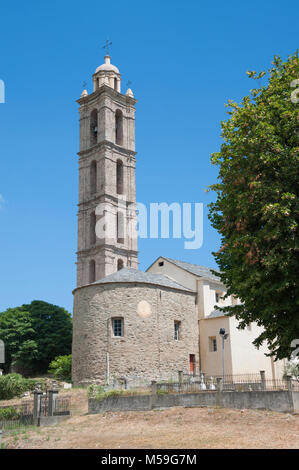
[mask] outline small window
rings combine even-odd
[[[222,292],[215,292],[215,297],[216,303],[218,303],[222,300],[221,297],[223,294]]]
[[[217,350],[217,341],[216,337],[209,337],[209,351],[212,352],[216,352]]]
[[[180,340],[181,330],[181,322],[179,321],[174,321],[174,338],[176,341]]]
[[[89,265],[89,283],[91,283],[95,282],[96,278],[96,269],[95,260],[90,260]]]
[[[123,116],[122,112],[118,109],[115,114],[115,141],[117,145],[123,145]]]
[[[116,216],[117,234],[117,243],[125,244],[124,243],[124,216],[123,212],[117,212]]]
[[[93,245],[96,243],[96,216],[95,212],[92,212],[90,215],[90,244]]]
[[[162,261],[157,264],[162,267],[163,265],[164,267],[164,262]]]
[[[90,166],[90,193],[92,194],[96,193],[97,189],[97,162],[93,160]]]
[[[98,136],[98,113],[96,109],[92,111],[90,118],[90,145],[92,146],[97,144]]]
[[[122,337],[123,335],[123,319],[121,318],[113,318],[112,320],[112,324],[113,336],[116,337]]]
[[[116,171],[116,190],[117,194],[123,194],[124,178],[123,163],[121,160],[117,160]]]
[[[118,271],[122,269],[123,269],[124,265],[124,263],[122,259],[118,259],[117,264],[117,269]]]

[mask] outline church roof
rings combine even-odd
[[[216,318],[226,316],[228,315],[223,312],[218,310],[215,310],[211,312],[206,318],[210,319],[211,318]]]
[[[210,268],[198,265],[169,258],[162,257],[171,263],[197,276],[207,278],[211,280],[221,282],[219,277],[213,274],[211,269]],[[215,271],[220,273],[221,272],[215,269],[214,271]]]
[[[126,267],[102,279],[100,279],[93,283],[92,285],[104,284],[109,283],[139,283],[155,285],[172,288],[189,292],[194,292],[189,289],[176,282],[165,275],[149,273]]]

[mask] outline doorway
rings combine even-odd
[[[195,367],[196,363],[195,362],[195,356],[194,354],[190,354],[189,357],[189,366],[190,374],[196,375],[195,374],[196,370]]]

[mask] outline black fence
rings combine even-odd
[[[3,431],[9,431],[17,429],[26,426],[34,424],[33,409],[34,411],[34,400],[26,400],[19,404],[2,406],[0,407],[0,411],[3,410],[7,413],[0,413],[0,429]],[[2,417],[3,415],[8,417]]]
[[[50,392],[46,393],[38,392],[34,394],[34,398],[30,400],[26,400],[18,404],[2,406],[0,408],[0,429],[3,431],[9,431],[16,430],[25,426],[34,425],[40,425],[40,418],[55,416],[61,416],[70,415],[71,401],[71,395],[65,395],[59,396],[58,392]]]

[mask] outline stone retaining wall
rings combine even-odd
[[[93,414],[109,411],[143,411],[160,408],[165,408],[179,406],[222,406],[226,408],[246,409],[263,409],[281,412],[299,413],[299,392],[279,391],[224,392],[206,392],[182,394],[165,394],[116,396],[109,397],[102,400],[98,400],[91,398],[88,401],[88,413]]]

